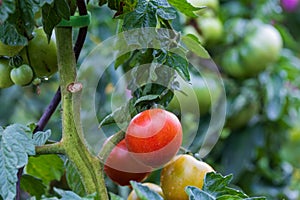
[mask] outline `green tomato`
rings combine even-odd
[[[208,75],[204,76],[206,79],[202,78],[192,75],[191,76],[191,84],[188,83],[181,79],[177,80],[180,82],[181,91],[175,91],[174,96],[169,105],[167,109],[173,111],[177,113],[181,110],[188,113],[195,113],[199,112],[201,116],[209,112],[212,105],[216,103],[219,98],[221,94],[222,88],[223,87],[217,84],[213,76]]]
[[[10,73],[12,69],[9,65],[9,60],[4,58],[0,58],[0,88],[6,88],[12,86],[14,84],[11,79],[10,77]]]
[[[203,37],[207,43],[214,43],[220,41],[223,35],[223,25],[221,21],[217,18],[211,17],[207,18],[199,18],[198,17],[197,22],[202,33]]]
[[[279,58],[283,43],[279,32],[272,26],[267,24],[263,24],[258,26],[258,28],[251,35],[247,36],[243,44],[243,47],[241,51],[241,56],[243,64],[247,71],[250,75],[254,75],[265,69],[267,65],[275,61]]]
[[[22,50],[24,46],[13,46],[7,45],[3,43],[0,40],[0,56],[5,56],[12,57],[16,55]]]
[[[245,107],[239,112],[238,112],[231,116],[227,118],[225,123],[225,127],[229,128],[233,130],[239,129],[239,128],[243,127],[248,124],[249,120],[250,121],[254,115],[258,113],[259,109],[259,107],[258,103],[254,102]]]
[[[47,38],[47,37],[42,28],[39,28],[34,30],[34,38],[30,41],[29,42],[27,49],[28,50],[29,60],[27,56],[26,47],[21,53],[21,54],[24,60],[24,63],[28,64],[32,67],[34,71],[36,76],[40,78],[46,77],[50,77],[52,75],[57,72],[58,68],[57,57],[56,46],[55,41],[51,39],[49,44]]]
[[[30,66],[26,64],[24,64],[20,66],[20,67],[12,69],[10,75],[11,79],[16,85],[23,86],[27,85],[31,83],[33,78],[33,72]]]
[[[221,60],[221,67],[224,71],[227,74],[234,77],[238,77],[243,78],[247,76],[247,73],[245,69],[242,65],[241,60],[239,53],[239,50],[235,48],[232,48],[224,53]]]

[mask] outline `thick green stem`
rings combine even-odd
[[[58,63],[60,78],[60,84],[62,96],[62,142],[64,146],[65,152],[71,162],[73,162],[77,169],[80,175],[86,191],[89,194],[97,192],[99,199],[104,200],[108,200],[107,192],[104,180],[103,170],[103,166],[97,157],[92,155],[89,151],[84,139],[83,134],[80,130],[76,129],[76,125],[80,123],[77,119],[80,119],[79,114],[80,109],[73,109],[73,105],[81,105],[77,102],[73,102],[78,98],[73,98],[73,93],[67,87],[76,82],[76,65],[75,58],[72,47],[72,28],[60,27],[56,29],[56,35],[58,58]]]
[[[65,150],[62,142],[58,142],[56,143],[43,145],[41,146],[36,146],[36,153],[39,154],[65,154]]]

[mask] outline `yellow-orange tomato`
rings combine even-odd
[[[185,186],[193,186],[197,187],[201,189],[203,187],[205,175],[209,172],[213,172],[215,170],[211,166],[204,162],[196,159],[190,155],[178,155],[168,164],[162,169],[161,176],[161,187],[163,191],[164,196],[166,200],[188,200],[188,196],[185,191]]]

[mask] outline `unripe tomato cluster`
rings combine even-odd
[[[41,78],[48,78],[57,72],[57,65],[56,44],[52,39],[48,44],[48,40],[42,28],[38,28],[34,30],[33,37],[34,38],[29,41],[27,46],[9,46],[4,44],[0,42],[0,88],[7,88],[15,84],[21,86],[25,86],[31,84],[38,84]]]

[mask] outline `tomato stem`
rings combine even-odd
[[[94,156],[89,152],[88,147],[84,138],[80,124],[80,109],[76,108],[74,110],[74,105],[80,106],[79,98],[73,98],[73,95],[77,95],[77,93],[72,93],[68,91],[68,86],[72,83],[76,82],[76,61],[72,46],[72,28],[66,27],[59,27],[55,29],[56,33],[58,60],[58,67],[60,78],[60,85],[62,98],[62,141],[64,145],[65,152],[67,156],[77,169],[81,177],[86,193],[90,194],[96,192],[100,199],[106,200],[108,197],[103,174],[103,165],[96,156]]]
[[[65,150],[62,142],[58,142],[56,143],[43,145],[41,146],[36,146],[36,154],[65,154]]]

